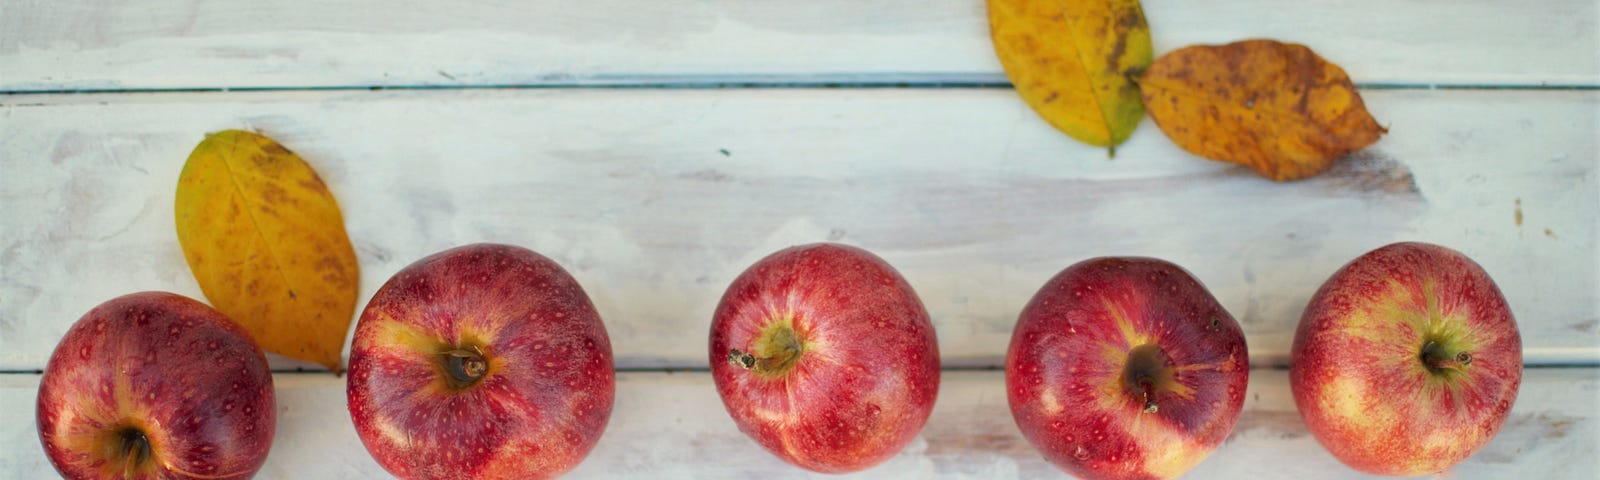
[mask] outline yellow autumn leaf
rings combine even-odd
[[[299,157],[271,139],[250,132],[231,130],[208,135],[192,152],[180,175],[175,205],[178,238],[189,265],[206,297],[216,308],[243,326],[263,349],[288,357],[319,363],[339,373],[341,352],[357,299],[360,272],[338,205],[316,172]]]
[[[1301,179],[1325,170],[1337,159],[1376,142],[1386,131],[1368,112],[1356,88],[1342,68],[1327,61],[1305,46],[1268,40],[1248,40],[1220,46],[1191,46],[1163,55],[1138,80],[1149,112],[1162,131],[1183,149],[1202,157],[1248,166],[1261,175],[1279,182]]]
[[[1148,26],[1138,0],[987,0],[993,46],[1009,78],[1024,101],[1050,124],[1075,139],[1093,145],[1113,148],[1127,139],[1142,118],[1144,110],[1138,86],[1129,78],[1150,64],[1153,56]]]

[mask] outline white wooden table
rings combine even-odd
[[[1520,321],[1527,368],[1521,395],[1502,433],[1484,450],[1444,476],[1464,478],[1595,478],[1600,463],[1600,1],[1546,0],[1535,7],[1495,0],[1358,0],[1313,3],[1144,1],[1158,55],[1186,45],[1264,36],[1307,44],[1350,72],[1388,136],[1319,177],[1284,185],[1182,152],[1146,121],[1113,160],[1050,129],[1011,92],[991,50],[981,0],[917,0],[767,2],[743,0],[452,2],[354,0],[319,6],[242,1],[94,2],[0,0],[0,148],[0,477],[43,478],[53,475],[33,428],[39,372],[66,328],[94,304],[134,290],[166,290],[202,299],[175,239],[172,204],[179,168],[205,132],[246,127],[276,138],[316,167],[341,203],[362,268],[361,305],[394,271],[427,254],[466,242],[499,241],[534,248],[566,266],[592,295],[609,329],[620,370],[616,410],[600,444],[572,478],[806,478],[740,434],[718,401],[704,365],[710,314],[727,282],[752,261],[787,245],[832,240],[870,248],[901,270],[932,312],[947,370],[936,409],[923,434],[902,454],[856,478],[1061,478],[1020,436],[1006,407],[1001,360],[1018,310],[1044,280],[1066,265],[1095,255],[1132,254],[1165,257],[1195,272],[1246,329],[1253,365],[1246,410],[1230,438],[1191,478],[1362,479],[1315,444],[1295,412],[1283,367],[1301,307],[1326,276],[1351,258],[1390,241],[1419,240],[1449,245],[1475,258],[1498,280]],[[344,405],[343,381],[310,365],[273,357],[280,412],[277,440],[262,478],[383,478],[355,436]]]

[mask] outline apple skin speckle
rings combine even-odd
[[[1484,269],[1462,253],[1441,246],[1417,242],[1403,242],[1380,247],[1353,260],[1334,273],[1311,298],[1299,324],[1291,351],[1290,384],[1297,407],[1310,432],[1332,455],[1356,470],[1377,475],[1418,476],[1442,472],[1480,450],[1499,432],[1516,399],[1522,375],[1522,347],[1518,326],[1502,293]],[[1432,367],[1424,360],[1430,352],[1437,356]]]
[[[275,431],[275,399],[272,379],[264,354],[243,328],[209,306],[183,296],[162,292],[141,292],[114,298],[92,309],[71,327],[56,349],[42,377],[37,404],[37,428],[47,456],[60,475],[67,478],[120,478],[130,471],[142,478],[205,479],[241,479],[251,477],[265,462]],[[143,437],[148,443],[148,460],[130,462],[122,441]]]
[[[1100,257],[1070,266],[1045,283],[1020,314],[1007,355],[1006,374],[1008,397],[1013,416],[1025,438],[1051,463],[1076,477],[1099,479],[1162,479],[1179,477],[1210,455],[1229,435],[1241,412],[1249,372],[1248,355],[1243,332],[1235,320],[1191,273],[1165,260],[1135,257]],[[1132,378],[1150,382],[1147,389]]]
[[[937,340],[926,310],[907,282],[882,259],[860,248],[820,242],[781,250],[755,263],[732,282],[715,312],[709,342],[709,361],[718,393],[739,428],[771,453],[794,465],[817,472],[842,473],[863,470],[893,457],[916,437],[930,415],[939,386],[940,368]],[[730,349],[763,355],[762,334],[783,321],[804,349],[783,373],[765,374],[729,362]]]
[[[352,346],[347,396],[350,413],[362,442],[380,465],[398,477],[410,479],[532,479],[556,477],[578,465],[596,445],[610,417],[616,390],[611,345],[601,319],[581,286],[555,262],[529,250],[509,245],[473,244],[431,255],[401,270],[379,289],[361,315]],[[449,377],[446,352],[480,356],[486,365],[475,380],[456,381]]]

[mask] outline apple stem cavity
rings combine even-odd
[[[1152,382],[1148,379],[1143,379],[1140,383],[1144,398],[1144,407],[1143,411],[1146,413],[1156,413],[1159,409],[1155,401]]]
[[[1149,380],[1145,380],[1142,384],[1145,400],[1145,407],[1143,411],[1146,413],[1156,413],[1159,409],[1155,401],[1155,397],[1152,384]]]
[[[459,389],[473,385],[485,375],[488,369],[488,363],[481,350],[475,346],[466,348],[458,348],[443,353],[445,370],[447,374],[447,378],[452,387]]]
[[[737,349],[730,349],[727,359],[729,363],[762,376],[779,377],[790,371],[798,361],[804,352],[805,344],[793,327],[792,319],[786,317],[771,323],[763,329],[756,342],[760,356]]]
[[[142,468],[152,457],[150,441],[144,432],[138,428],[128,427],[117,431],[118,452],[125,459],[124,472],[124,478],[134,478],[134,472]]]
[[[1461,351],[1451,354],[1445,346],[1438,342],[1430,340],[1423,345],[1420,354],[1420,358],[1429,369],[1435,372],[1442,372],[1448,370],[1462,370],[1472,362],[1471,352]]]
[[[1159,411],[1158,396],[1173,380],[1174,372],[1168,364],[1168,357],[1155,344],[1145,344],[1130,349],[1124,369],[1123,380],[1125,387],[1138,396],[1143,405],[1143,413],[1155,413]]]

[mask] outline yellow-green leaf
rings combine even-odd
[[[176,224],[179,242],[202,291],[213,306],[243,326],[265,350],[289,357],[319,363],[339,373],[342,346],[354,311],[360,274],[337,202],[314,170],[296,155],[269,138],[249,132],[233,130],[208,135],[193,151],[182,171],[176,193]]]
[[[1367,111],[1357,90],[1342,68],[1325,60],[1305,46],[1268,40],[1248,40],[1220,46],[1191,46],[1164,55],[1149,68],[1139,81],[1151,116],[1166,135],[1185,150],[1207,158],[1244,165],[1275,181],[1290,181],[1313,175],[1328,168],[1334,160],[1374,143],[1385,131]]]
[[[1129,78],[1150,64],[1153,56],[1148,27],[1138,0],[988,0],[988,11],[994,48],[1011,81],[1026,103],[1053,126],[1077,140],[1097,146],[1114,147],[1126,140],[1139,123],[1144,111],[1138,86]]]

